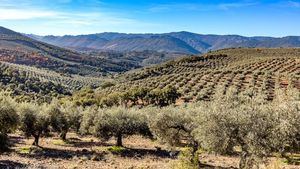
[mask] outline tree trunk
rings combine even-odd
[[[67,133],[68,132],[64,131],[60,134],[60,138],[64,141],[66,140],[66,137]]]
[[[198,151],[199,145],[197,142],[194,142],[192,148],[192,159],[191,160],[192,164],[198,165],[196,166],[199,167],[200,167],[200,163],[199,158],[197,151]]]
[[[242,151],[241,160],[240,158],[239,168],[242,169],[259,169],[259,162],[257,161],[257,157],[252,154],[247,153],[243,152]]]
[[[7,134],[1,133],[0,134],[0,152],[8,150],[8,139]]]
[[[234,147],[235,145],[233,141],[229,141],[229,142],[224,153],[225,154],[230,155],[234,155]]]
[[[122,134],[118,134],[117,137],[117,146],[123,147],[122,140]]]
[[[39,135],[34,135],[34,141],[32,145],[37,146],[39,146]]]
[[[240,158],[239,167],[241,169],[245,169],[247,165],[247,153],[243,152],[242,153]]]

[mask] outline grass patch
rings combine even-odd
[[[283,162],[283,163],[287,164],[291,165],[289,164],[296,165],[300,165],[300,154],[293,154],[289,155],[289,157],[284,159]]]
[[[58,139],[60,140],[54,140],[53,139],[52,144],[60,146],[66,146],[71,144],[71,142],[66,140],[67,141],[62,140]]]
[[[113,147],[109,147],[108,150],[109,151],[114,154],[120,154],[125,152],[126,150],[126,148],[118,146],[111,146]]]
[[[22,147],[18,149],[18,153],[23,154],[30,154],[31,150],[31,147]]]
[[[199,160],[198,162],[199,155],[201,152],[201,150],[197,151],[194,157],[192,155],[192,149],[190,148],[183,148],[180,153],[178,157],[178,160],[170,167],[173,169],[198,169],[199,167]]]
[[[24,146],[26,147],[21,147],[16,151],[20,154],[24,154],[22,155],[30,154],[34,154],[40,152],[44,151],[42,150],[44,149],[34,146]]]

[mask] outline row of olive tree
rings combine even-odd
[[[96,107],[89,107],[85,109],[76,106],[71,102],[67,102],[62,104],[57,101],[54,101],[50,104],[39,104],[31,102],[27,102],[17,103],[7,95],[0,97],[0,134],[1,148],[3,151],[8,145],[8,141],[7,134],[17,129],[23,132],[25,136],[34,138],[33,145],[39,146],[39,139],[43,136],[47,136],[51,132],[55,132],[60,135],[61,139],[66,140],[66,137],[69,130],[75,131],[80,134],[91,134],[104,140],[114,137],[116,138],[118,146],[123,146],[122,138],[128,135],[139,134],[147,136],[152,136],[148,125],[146,116],[136,109],[134,108],[129,109],[124,107],[114,107],[107,109]]]
[[[285,155],[288,152],[299,151],[300,143],[300,96],[299,91],[294,91],[277,93],[277,98],[272,102],[263,101],[265,100],[251,91],[247,91],[238,96],[236,90],[228,90],[226,96],[216,94],[214,101],[198,103],[177,107],[171,106],[163,108],[151,107],[141,109],[121,107],[104,108],[94,107],[80,108],[69,102],[61,104],[57,101],[53,101],[50,105],[40,105],[33,103],[20,103],[16,107],[16,103],[6,97],[0,99],[1,104],[0,111],[1,115],[0,120],[0,128],[1,140],[7,140],[7,134],[17,128],[24,132],[26,136],[34,136],[34,145],[38,145],[39,138],[50,131],[59,133],[62,139],[66,139],[66,135],[69,130],[73,130],[81,134],[91,134],[104,140],[115,138],[118,146],[123,146],[122,138],[129,135],[137,134],[145,136],[154,137],[174,146],[188,146],[192,148],[191,155],[192,155],[191,162],[198,163],[197,152],[198,148],[222,154],[231,154],[236,153],[236,148],[241,150],[240,168],[252,168],[261,163],[264,158],[275,152]]]
[[[23,131],[26,136],[30,136],[34,137],[34,141],[33,145],[38,146],[40,136],[46,135],[50,132],[56,132],[60,134],[61,139],[66,140],[66,136],[69,130],[71,129],[78,132],[80,127],[82,116],[82,108],[74,105],[73,103],[69,102],[62,105],[57,101],[54,101],[50,104],[45,104],[39,105],[35,103],[20,103],[19,107],[17,110],[20,118],[19,123],[20,121],[20,130]]]
[[[85,107],[95,105],[102,107],[106,107],[121,106],[130,107],[139,105],[142,106],[154,105],[160,107],[162,107],[174,104],[178,98],[182,95],[173,87],[166,87],[162,89],[153,89],[142,87],[134,87],[126,91],[121,92],[101,93],[96,93],[92,90],[84,89],[74,95],[72,99],[77,105],[81,105]]]
[[[116,138],[116,146],[123,146],[122,140],[124,136],[132,135],[137,134],[151,137],[152,135],[149,128],[145,114],[141,113],[138,109],[133,108],[129,109],[124,107],[114,107],[107,109],[91,108],[87,110],[84,114],[82,124],[80,130],[81,134],[91,134],[104,140],[107,140],[113,137]]]
[[[8,146],[8,139],[7,134],[16,130],[17,129],[23,132],[25,136],[30,137],[31,135],[34,139],[33,145],[38,146],[40,136],[46,135],[50,132],[55,132],[59,133],[61,138],[65,141],[67,132],[71,129],[77,131],[79,131],[81,120],[82,115],[82,111],[80,107],[78,107],[71,103],[67,103],[62,105],[55,101],[50,104],[39,104],[32,102],[26,102],[18,103],[10,97],[8,93],[0,93],[0,150],[5,150]]]

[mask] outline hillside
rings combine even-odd
[[[76,75],[67,75],[48,70],[48,69],[37,68],[35,67],[4,62],[0,62],[0,88],[11,91],[13,95],[23,98],[28,98],[32,99],[45,100],[47,101],[53,99],[52,97],[71,95],[75,91],[82,89],[80,88],[88,87],[95,88],[100,87],[103,83],[112,81],[108,78],[103,77],[101,78],[95,77],[91,77]]]
[[[97,76],[105,74],[112,72],[116,72],[125,71],[129,69],[135,68],[135,65],[129,65],[128,67],[124,67],[122,63],[114,63],[113,61],[102,58],[90,56],[86,54],[80,53],[70,50],[58,47],[26,37],[21,34],[5,28],[0,26],[0,61],[2,61],[36,67],[45,68],[61,73],[76,74],[84,75]]]
[[[38,76],[32,75],[28,76],[27,72],[21,71],[19,70],[16,65],[11,65],[7,63],[0,62],[0,87],[2,90],[6,90],[10,92],[14,96],[22,100],[24,99],[29,101],[30,100],[35,100],[35,99],[44,101],[48,101],[52,99],[52,97],[57,97],[67,95],[71,95],[71,93],[69,89],[57,83],[56,84],[48,80],[49,81],[43,81],[36,77]]]
[[[72,36],[44,36],[26,35],[44,42],[63,47],[79,50],[86,49],[108,51],[106,50],[125,51],[133,51],[152,50],[164,52],[170,52],[190,54],[206,53],[207,51],[229,48],[243,47],[254,48],[264,47],[268,48],[289,47],[300,47],[300,37],[292,36],[279,38],[267,37],[247,37],[235,35],[206,35],[187,32],[171,32],[173,33],[157,34],[135,34],[113,33],[103,33],[86,35]]]
[[[110,50],[122,52],[123,51],[140,51],[149,50],[161,52],[168,52],[190,54],[196,54],[200,52],[198,51],[185,42],[177,38],[171,36],[163,35],[133,35],[121,34],[95,34],[91,35],[69,36],[56,37],[54,36],[47,36],[43,37],[37,36],[29,36],[44,42],[63,47],[80,50],[83,49],[90,49],[95,50],[110,51]]]
[[[129,70],[134,68],[138,68],[155,64],[163,63],[163,62],[178,58],[178,57],[182,57],[183,55],[178,53],[164,52],[148,51],[150,50],[140,51],[129,51],[125,52],[111,51],[87,50],[87,54],[94,57],[98,57],[104,59],[109,60],[120,65]]]
[[[199,53],[199,52],[184,42],[176,38],[171,37],[167,36],[149,36],[151,37],[142,38],[144,37],[123,38],[113,40],[105,44],[101,49],[105,50],[126,51],[138,51],[151,50],[161,52],[168,52],[194,54]]]
[[[182,95],[176,102],[185,102],[205,100],[209,100],[214,99],[215,94],[225,93],[233,89],[238,92],[251,91],[262,96],[265,100],[272,100],[276,94],[274,89],[297,88],[300,92],[300,49],[286,48],[288,49],[251,49],[247,49],[229,49],[212,52],[201,56],[189,57],[179,59],[155,66],[143,68],[138,70],[129,72],[119,76],[121,83],[113,87],[104,90],[100,89],[96,92],[109,94],[128,91],[135,88],[147,88],[151,90],[158,89],[165,89],[169,87],[175,87]]]

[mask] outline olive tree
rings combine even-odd
[[[72,129],[77,133],[79,133],[80,126],[82,121],[83,113],[83,107],[79,106],[72,102],[66,102],[61,106],[61,110],[66,117],[67,120],[69,125],[68,125],[70,129]]]
[[[273,144],[278,148],[280,154],[288,160],[290,160],[286,153],[299,152],[300,150],[300,95],[300,91],[296,89],[290,89],[286,90],[276,90],[276,96],[277,96],[274,100],[273,106],[272,107],[277,118],[277,123],[274,133],[274,140]]]
[[[47,133],[48,132],[49,132],[50,119],[49,115],[46,114],[44,110],[46,109],[46,105],[39,105],[35,103],[21,103],[19,106],[18,110],[20,117],[20,130],[24,132],[24,134],[28,137],[33,135],[34,139],[33,145],[38,146],[39,144],[39,139],[42,135]]]
[[[124,107],[111,107],[113,108],[105,109],[98,109],[97,113],[94,118],[93,122],[93,126],[90,130],[94,135],[101,138],[105,140],[107,140],[113,137],[117,139],[116,145],[119,146],[123,146],[123,145],[122,141],[123,137],[130,135],[139,134],[144,136],[148,136],[151,135],[148,126],[146,119],[147,118],[143,114],[139,113],[138,109],[133,108],[129,109]]]
[[[177,88],[171,87],[165,87],[167,88],[160,89],[156,89],[149,92],[146,96],[150,103],[151,104],[156,105],[160,107],[162,107],[170,105],[175,103],[177,99],[181,96],[181,92],[180,94],[176,89]]]
[[[250,98],[248,97],[243,96],[236,98],[239,100],[231,100],[233,97],[228,97],[209,103],[203,104],[198,110],[202,112],[198,119],[198,126],[195,132],[196,137],[201,144],[201,147],[215,152],[228,154],[228,153],[232,152],[234,147],[240,147],[241,153],[240,168],[244,169],[249,168],[257,168],[262,161],[262,159],[274,152],[279,152],[296,143],[299,131],[299,110],[295,104],[284,103],[284,105],[279,108],[278,104],[272,103],[265,103],[263,104],[257,101],[255,97]]]
[[[94,121],[99,109],[99,107],[95,106],[91,106],[93,107],[88,107],[83,109],[82,113],[82,117],[79,130],[79,133],[82,135],[92,134],[92,129],[94,125]]]
[[[61,104],[57,101],[59,100],[53,100],[51,104],[49,105],[45,111],[49,116],[50,118],[50,125],[53,131],[58,132],[62,140],[66,140],[66,136],[69,130],[73,129],[77,132],[79,132],[79,130],[82,118],[82,107],[77,106],[75,103],[68,101]]]
[[[2,93],[0,95],[0,151],[7,149],[8,145],[8,140],[7,135],[10,131],[11,132],[16,129],[18,122],[18,115],[14,107],[14,100],[8,96]]]
[[[51,127],[54,131],[59,133],[62,140],[66,140],[66,135],[69,129],[69,122],[66,116],[67,115],[63,113],[59,104],[55,102],[52,102],[45,111],[45,113],[49,115],[49,119],[50,125]]]
[[[166,107],[161,109],[157,108],[153,108],[148,110],[152,113],[149,113],[150,128],[153,134],[159,139],[168,144],[172,146],[180,146],[184,145],[192,148],[191,155],[192,155],[191,162],[198,165],[199,162],[196,153],[199,147],[199,142],[195,138],[194,131],[198,125],[195,120],[197,116],[197,112],[195,112],[193,106],[185,107],[173,107],[169,106],[171,107]]]

